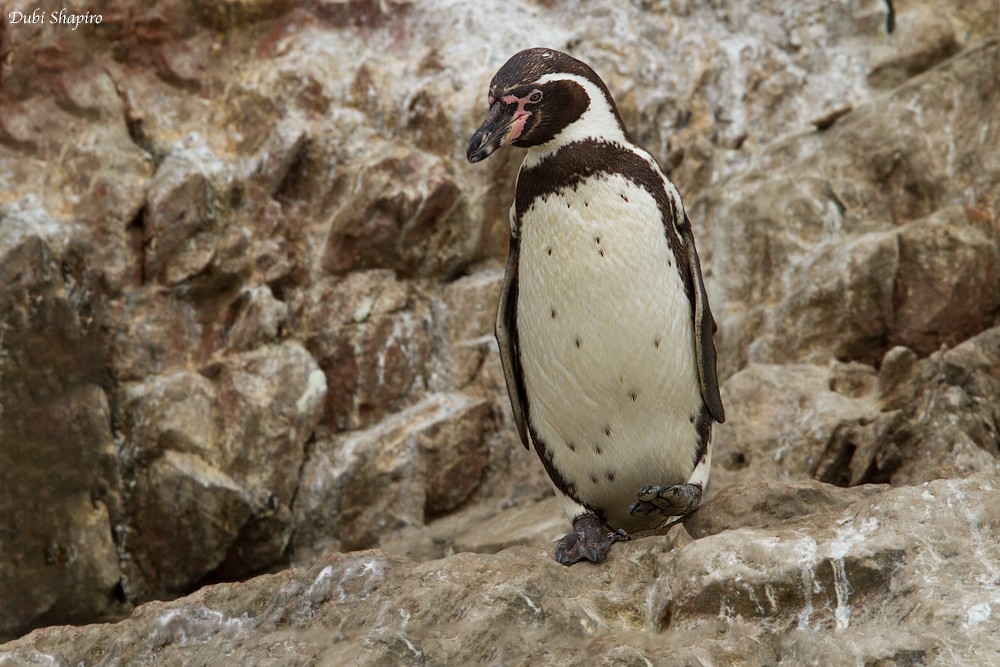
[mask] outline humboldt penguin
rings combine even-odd
[[[536,47],[515,54],[498,71],[489,85],[487,117],[468,142],[467,159],[476,164],[507,143],[525,150],[510,211],[510,243],[495,330],[514,419],[522,444],[536,451],[574,528],[556,544],[555,559],[563,564],[604,559],[612,543],[627,539],[630,531],[663,528],[697,509],[710,473],[712,423],[724,421],[713,336],[715,331],[691,226],[677,189],[654,160],[628,133],[607,86],[588,65],[562,52]]]

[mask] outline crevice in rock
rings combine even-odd
[[[146,132],[142,113],[136,110],[133,102],[131,93],[124,85],[120,83],[110,71],[105,68],[106,73],[113,83],[122,105],[123,117],[129,137],[135,145],[152,157],[157,166],[163,157],[156,151],[152,140]]]
[[[126,228],[127,235],[135,266],[135,284],[139,286],[146,284],[147,280],[146,271],[146,223],[145,218],[147,208],[144,204],[128,224]]]
[[[663,632],[669,629],[671,625],[673,613],[672,604],[667,604],[657,620],[657,629],[659,632]]]
[[[308,178],[309,161],[308,157],[309,143],[307,140],[296,153],[282,178],[275,189],[272,198],[285,208],[308,201],[309,197]]]
[[[850,465],[857,447],[856,443],[852,440],[851,425],[840,423],[831,435],[824,452],[813,472],[813,478],[823,482],[842,487],[850,487],[851,477]]]
[[[232,328],[238,319],[242,311],[246,308],[250,301],[250,293],[247,291],[243,291],[236,296],[223,310],[221,320],[218,329],[218,339],[217,344],[212,347],[221,348],[226,344],[232,332]]]

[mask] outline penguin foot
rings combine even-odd
[[[638,500],[629,507],[629,514],[640,514],[647,515],[655,511],[664,517],[683,516],[689,514],[699,507],[702,496],[702,488],[698,485],[688,484],[678,485],[647,485],[641,488],[637,494]]]
[[[600,520],[596,515],[587,513],[577,517],[573,522],[574,531],[566,535],[558,541],[554,554],[555,560],[564,565],[571,565],[582,560],[587,560],[598,562],[604,559],[612,544],[621,541],[627,541],[631,539],[625,531],[620,529],[612,532],[606,532],[603,528]]]

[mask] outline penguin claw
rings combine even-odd
[[[628,514],[633,515],[638,514],[647,515],[655,509],[655,506],[648,502],[644,502],[636,501],[631,504],[628,509]]]
[[[630,505],[628,511],[630,515],[639,514],[647,515],[655,511],[664,517],[683,516],[695,511],[699,507],[702,496],[702,490],[699,485],[691,484],[672,485],[666,484],[657,486],[645,485],[637,493],[638,500]]]
[[[612,540],[612,542],[625,541],[631,541],[631,536],[623,529],[619,528],[612,532],[608,533],[608,538]]]
[[[592,514],[585,514],[573,521],[574,531],[561,538],[557,544],[554,555],[555,560],[564,565],[571,565],[584,560],[598,562],[603,561],[612,544],[616,542],[631,540],[630,536],[622,528],[609,532],[604,531],[597,516]]]

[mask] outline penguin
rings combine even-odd
[[[511,214],[509,248],[495,330],[514,420],[521,442],[538,455],[574,528],[556,544],[555,559],[562,564],[603,560],[614,542],[628,540],[630,532],[668,527],[698,508],[710,473],[712,424],[726,419],[719,389],[714,335],[716,327],[709,305],[692,229],[679,194],[650,153],[638,146],[627,131],[607,86],[588,65],[560,51],[533,47],[515,54],[499,69],[489,85],[487,117],[467,142],[467,160],[476,164],[507,144],[527,150],[517,176]]]

